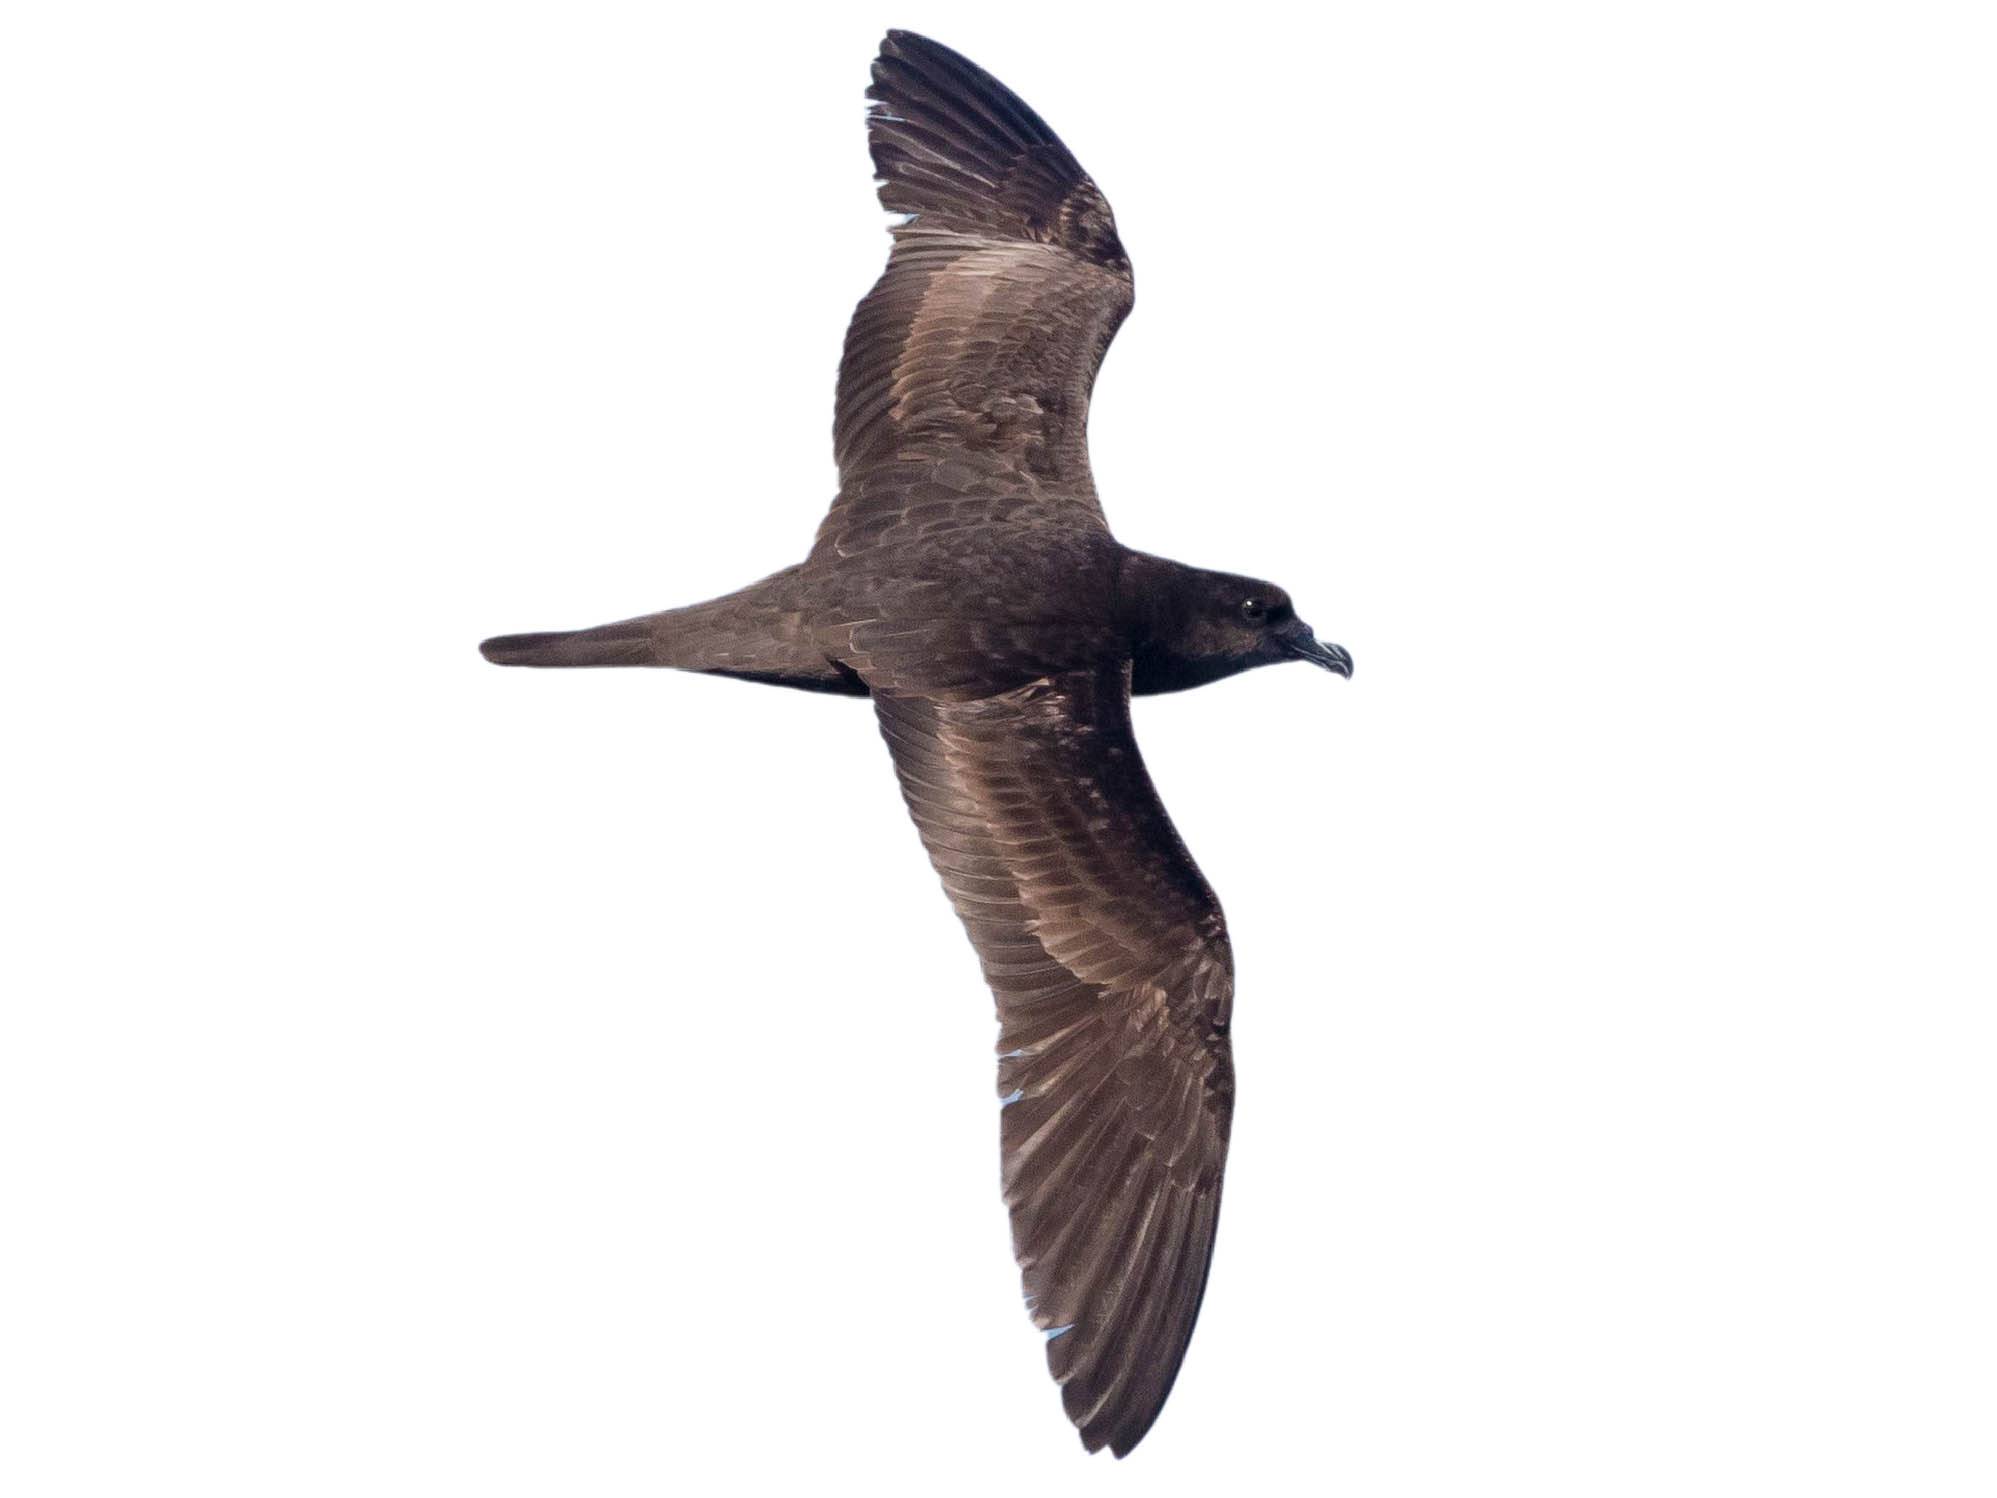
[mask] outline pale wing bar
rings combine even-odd
[[[820,533],[821,547],[902,500],[903,480],[920,480],[924,464],[957,456],[990,459],[984,486],[1065,497],[1081,522],[1102,524],[1087,463],[1086,424],[1090,392],[1104,352],[1133,301],[1132,278],[1107,201],[1043,120],[996,79],[949,49],[907,33],[889,32],[875,65],[868,133],[884,207],[914,217],[895,227],[889,267],[853,315],[842,360],[834,423],[842,492]],[[885,470],[890,482],[864,482]]]
[[[876,705],[912,815],[979,955],[998,1004],[1003,1177],[1030,1313],[1049,1336],[1048,1361],[1086,1446],[1127,1453],[1151,1426],[1175,1379],[1197,1316],[1212,1252],[1234,1087],[1228,1038],[1233,968],[1220,910],[1157,800],[1129,729],[1127,666],[1044,679],[995,697],[966,702],[877,694]]]

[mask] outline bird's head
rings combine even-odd
[[[1349,679],[1353,669],[1352,657],[1343,647],[1319,642],[1309,625],[1298,618],[1288,592],[1273,583],[1243,576],[1165,564],[1173,571],[1144,579],[1149,596],[1136,652],[1136,690],[1150,692],[1190,687],[1263,665],[1302,659]]]

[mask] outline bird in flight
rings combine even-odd
[[[480,647],[498,665],[668,667],[871,700],[918,831],[978,954],[997,1003],[1003,1186],[1028,1307],[1083,1445],[1125,1456],[1153,1425],[1182,1363],[1208,1279],[1232,1109],[1232,959],[1222,911],[1155,794],[1131,731],[1130,695],[1187,689],[1262,665],[1302,659],[1349,678],[1352,657],[1315,637],[1279,586],[1134,552],[1113,539],[1090,477],[1085,427],[1096,370],[1133,301],[1133,275],[1106,198],[1046,123],[1006,86],[956,52],[911,32],[889,31],[873,64],[867,132],[883,205],[900,216],[885,272],[853,314],[838,375],[833,435],[840,488],[805,561],[714,601],[588,629],[495,637]]]

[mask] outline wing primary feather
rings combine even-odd
[[[908,527],[995,513],[1004,498],[1031,498],[1078,527],[1105,530],[1088,467],[1085,434],[1088,405],[1098,367],[1133,298],[1131,274],[1108,201],[1042,118],[999,81],[953,51],[911,33],[891,31],[883,43],[869,90],[868,141],[885,209],[908,217],[892,227],[894,244],[886,270],[853,315],[841,363],[833,436],[842,487],[817,544],[844,556],[906,536]]]
[[[1231,1110],[1232,1076],[1223,1017],[1232,998],[1232,964],[1220,910],[1158,802],[1129,733],[1127,666],[1047,677],[1012,691],[967,701],[878,692],[876,708],[916,824],[982,962],[999,1010],[1002,1180],[1025,1290],[1036,1326],[1069,1329],[1047,1343],[1049,1365],[1085,1446],[1126,1454],[1149,1429],[1171,1388],[1197,1316],[1210,1263]]]

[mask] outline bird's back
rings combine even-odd
[[[1128,631],[1120,613],[1118,583],[1124,550],[1101,529],[1011,520],[979,525],[953,525],[846,556],[816,552],[803,570],[819,641],[829,655],[875,688],[950,692],[999,691],[1046,673],[1115,661],[1129,652]]]

